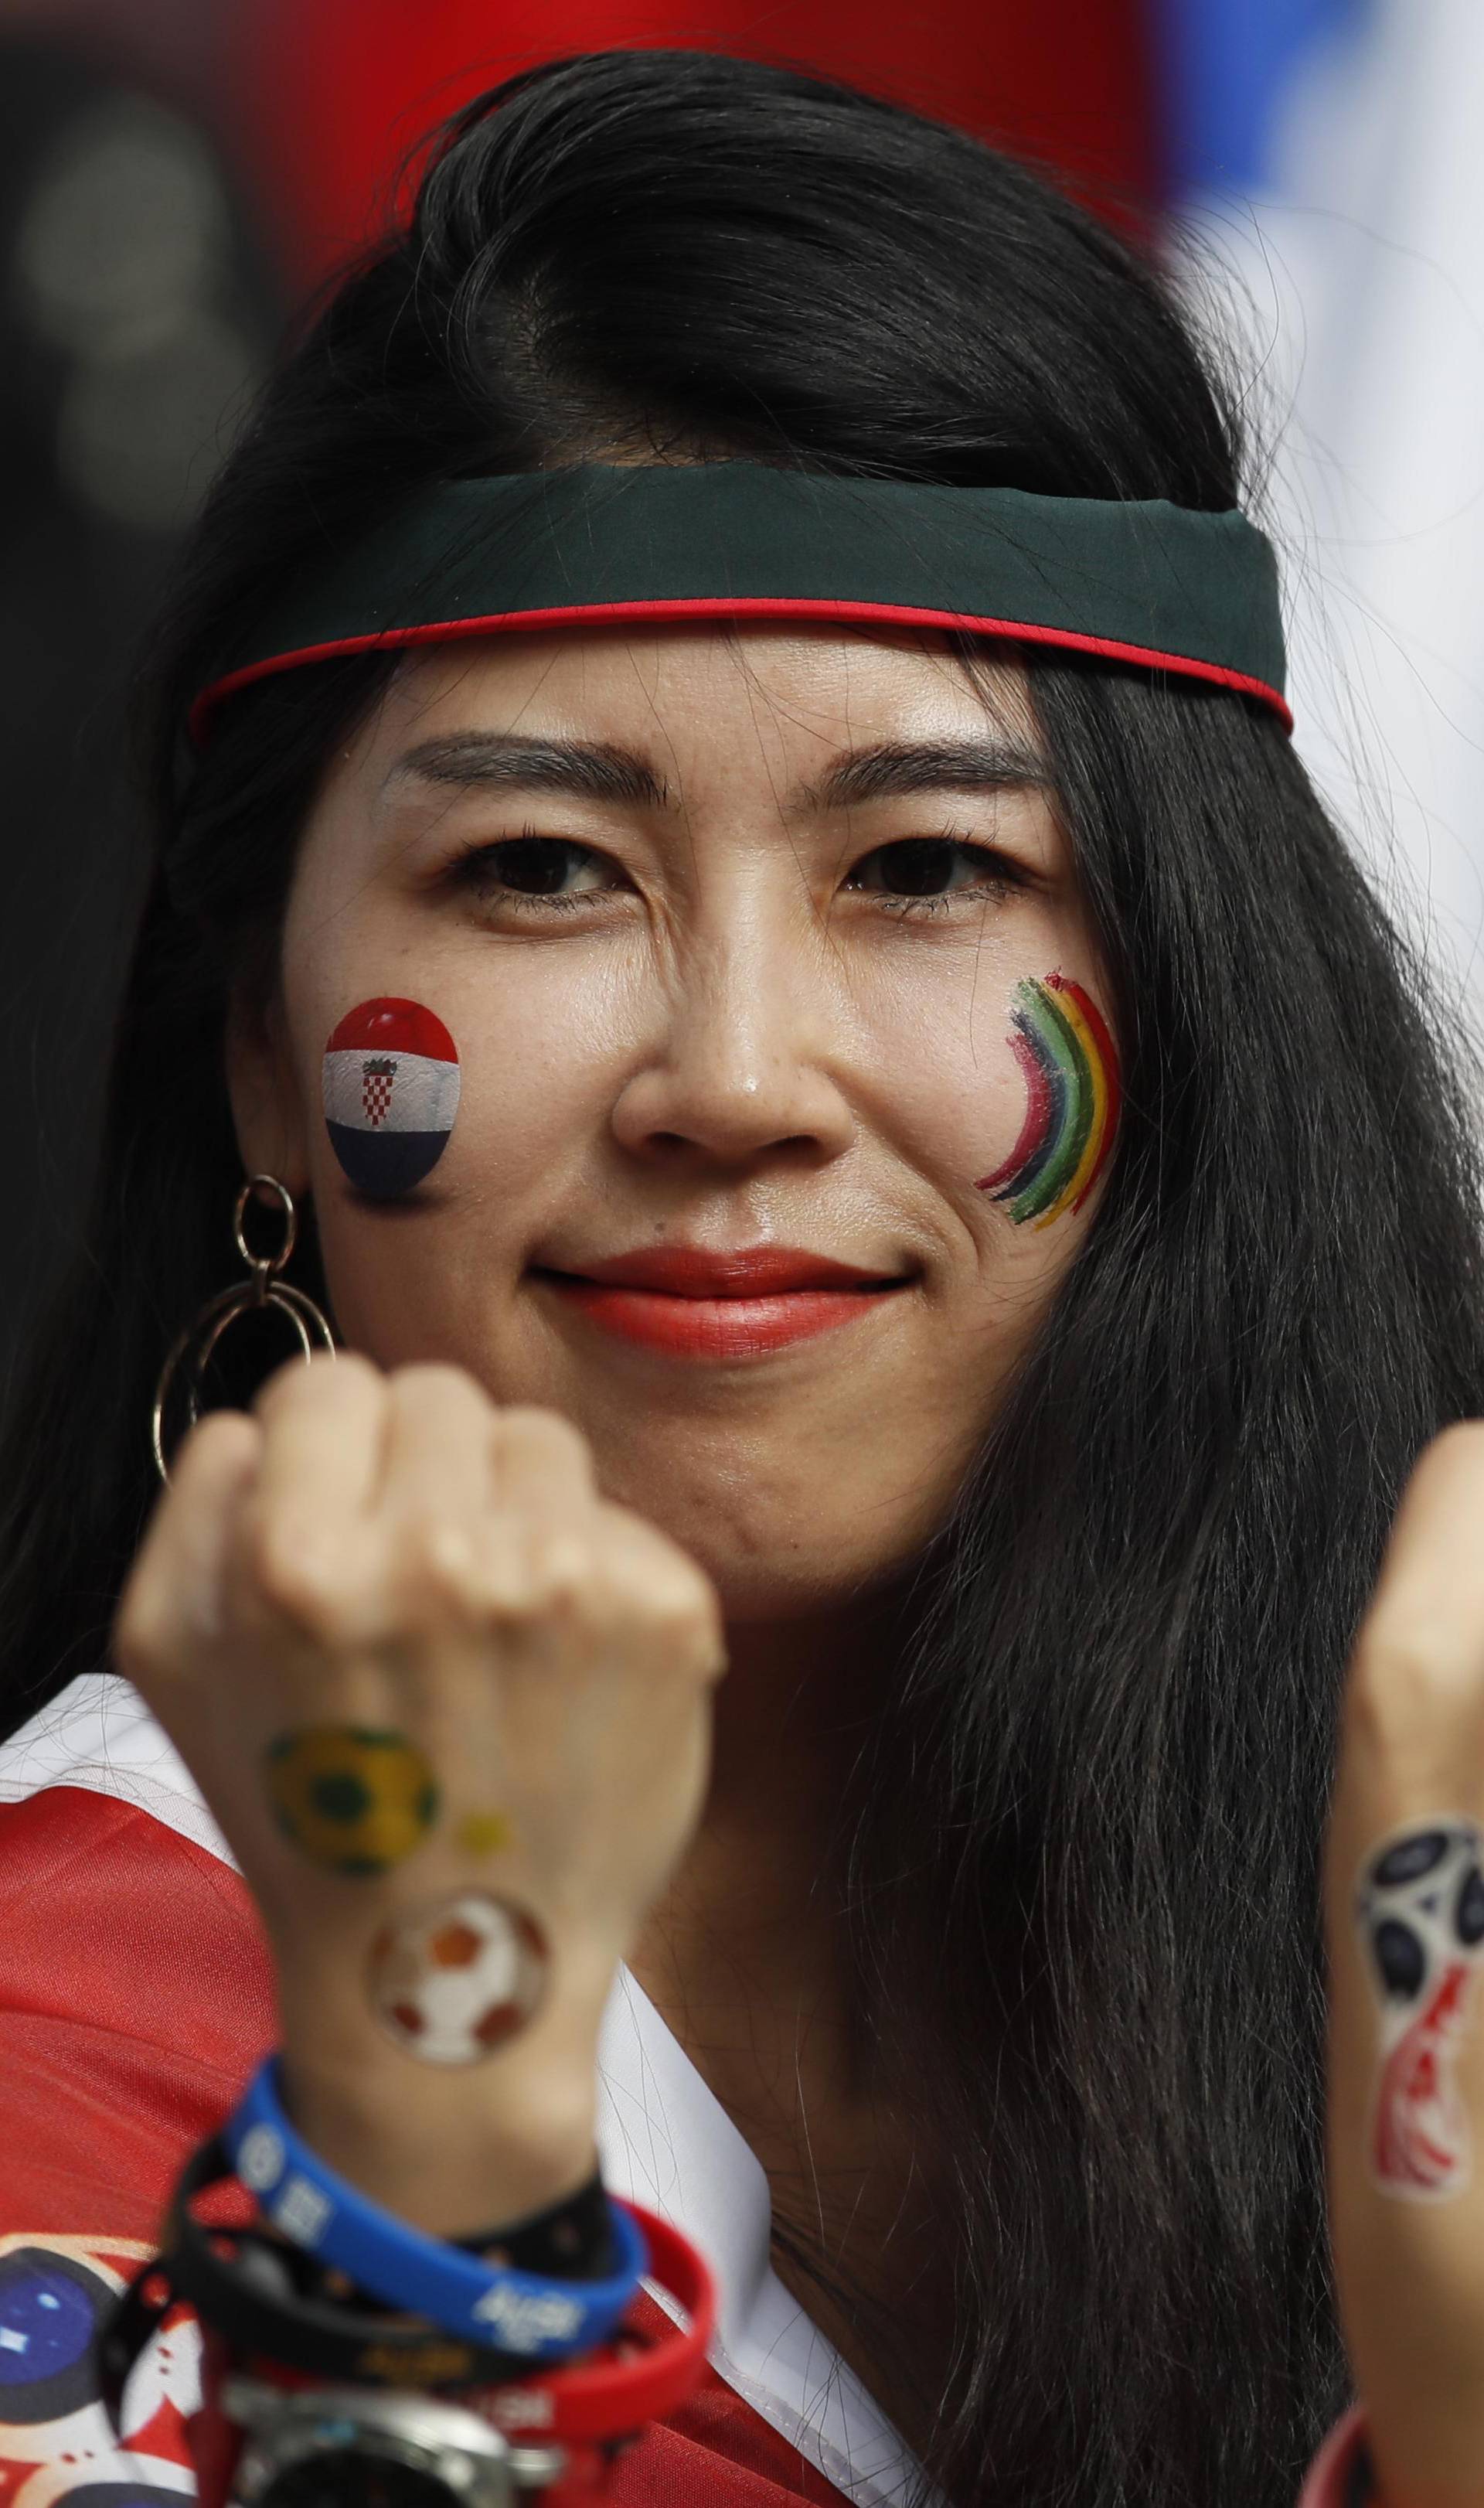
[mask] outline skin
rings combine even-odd
[[[890,1573],[935,1527],[996,1406],[1005,1376],[1064,1274],[1093,1215],[1040,1234],[1014,1227],[973,1186],[1016,1138],[1025,1089],[1004,1039],[1015,979],[1058,966],[1107,995],[1063,838],[1044,793],[928,793],[789,820],[781,804],[851,746],[987,735],[983,704],[941,655],[833,632],[749,629],[737,640],[677,628],[642,640],[616,633],[491,641],[420,658],[329,773],[307,831],[284,934],[281,1045],[271,1065],[242,1051],[234,1081],[244,1150],[313,1200],[342,1334],[387,1368],[433,1357],[467,1367],[498,1400],[553,1406],[590,1439],[605,1493],[660,1522],[711,1574],[733,1627],[833,1616],[843,1588]],[[875,1328],[797,1348],[772,1365],[710,1373],[665,1365],[582,1324],[529,1279],[528,1267],[680,1239],[717,1246],[776,1238],[919,1277]],[[456,1039],[464,1079],[454,1133],[425,1187],[395,1210],[370,1211],[344,1185],[319,1120],[319,1055],[339,1014],[379,990],[428,1002]],[[624,807],[533,793],[463,793],[398,766],[408,752],[488,729],[605,740],[646,754],[673,790],[668,809]],[[887,892],[842,891],[842,880],[875,848],[950,825],[1012,857],[1032,887],[998,900],[962,894],[943,915],[887,913]],[[627,884],[589,889],[575,912],[485,901],[446,879],[461,848],[519,833],[523,824],[599,849]],[[1007,736],[1034,742],[1023,689],[1006,672],[996,678]]]
[[[589,1440],[602,1493],[656,1522],[703,1567],[721,1598],[733,1676],[718,1698],[716,1765],[705,1825],[635,1956],[638,1973],[724,2085],[725,2047],[754,2030],[757,2001],[810,2011],[820,2096],[848,2094],[826,1927],[802,1914],[848,1717],[875,1652],[871,1599],[937,1527],[997,1407],[1004,1383],[1084,1238],[1098,1200],[1043,1232],[1015,1226],[973,1183],[1010,1150],[1025,1113],[1024,1084],[1005,1041],[1015,981],[1061,966],[1108,1008],[1108,990],[1062,831],[1043,789],[940,790],[811,812],[787,806],[845,752],[885,743],[993,739],[1035,752],[1035,734],[1020,675],[995,672],[992,712],[932,637],[867,638],[822,626],[516,637],[438,649],[406,665],[387,700],[331,765],[305,835],[283,938],[281,1000],[234,1029],[233,1088],[244,1162],[313,1197],[339,1330],[386,1369],[436,1358],[467,1369],[498,1402],[551,1406]],[[653,1240],[727,1246],[772,1239],[916,1276],[885,1312],[755,1364],[709,1371],[667,1362],[597,1332],[529,1277],[533,1260],[570,1265]],[[376,992],[402,993],[432,1007],[456,1039],[463,1088],[451,1142],[423,1188],[397,1206],[368,1207],[342,1177],[318,1111],[324,1040],[347,1007]],[[670,789],[664,807],[455,786],[407,768],[408,754],[510,731],[614,743],[647,756]],[[902,915],[887,891],[843,884],[886,843],[951,829],[1005,857],[1025,885]],[[596,848],[586,902],[569,913],[505,904],[449,882],[460,853],[528,827]],[[951,876],[967,893],[990,867],[961,857]]]
[[[1026,1098],[1005,1030],[1015,984],[1058,968],[1115,1014],[1065,837],[1037,769],[1026,685],[1008,667],[976,690],[933,638],[864,637],[824,626],[497,639],[421,655],[330,765],[303,837],[273,998],[234,1002],[228,1065],[242,1161],[313,1200],[344,1357],[280,1369],[247,1414],[217,1413],[186,1440],[121,1603],[114,1652],[185,1753],[257,1897],[278,1971],[287,2084],[308,2139],[376,2197],[445,2235],[553,2201],[591,2171],[597,2029],[617,1958],[626,1958],[769,2173],[849,2268],[899,2231],[885,2271],[932,2368],[948,2347],[931,2207],[846,2028],[831,1915],[814,1889],[849,1738],[890,1668],[892,1594],[954,1496],[1099,1204],[1035,1230],[973,1189],[1016,1141]],[[1351,1913],[1355,1876],[1380,1837],[1438,1814],[1484,1818],[1484,1423],[1437,1438],[1415,1472],[1350,1671],[1325,1863],[1331,1995],[1330,2204],[1343,2321],[1390,2508],[1484,2508],[1484,2166],[1446,2203],[1399,2202],[1366,2166],[1381,2021]],[[516,1842],[476,1868],[551,1925],[559,1985],[537,2021],[487,2069],[435,2075],[379,2040],[357,1986],[368,1938],[388,1914],[476,1877],[459,1822],[495,1804]],[[728,1248],[771,1239],[903,1275],[905,1286],[847,1328],[741,1364],[686,1366],[602,1334],[533,1274],[654,1241]],[[349,1006],[382,992],[426,1002],[456,1038],[464,1086],[452,1141],[424,1187],[393,1206],[357,1198],[333,1158],[318,1108],[323,1041]],[[448,1822],[383,1882],[320,1875],[274,1832],[257,1777],[266,1741],[288,1726],[344,1720],[407,1732],[449,1787]],[[449,781],[470,741],[507,733],[615,743],[648,757],[665,796],[621,802]],[[1022,754],[1010,784],[802,807],[846,750],[987,736]],[[529,828],[595,849],[573,913],[522,909],[452,875],[456,857]],[[945,829],[1006,859],[1016,876],[973,894],[965,857],[944,912],[896,912],[878,849]],[[803,2287],[798,2295],[914,2440],[908,2391]],[[1484,2040],[1473,2026],[1458,2059],[1475,2153],[1484,2152]]]
[[[1484,1820],[1484,1554],[1477,1532],[1484,1510],[1484,1422],[1469,1420],[1448,1429],[1426,1450],[1408,1485],[1352,1666],[1342,1719],[1340,1763],[1327,1838],[1325,1895],[1330,1965],[1329,2215],[1347,2348],[1367,2409],[1381,2488],[1392,2508],[1477,2508],[1484,2499],[1484,2047],[1476,1976],[1455,2060],[1473,2156],[1452,2195],[1421,2202],[1379,2186],[1368,2161],[1382,2047],[1382,2016],[1354,1914],[1357,1880],[1380,1840],[1443,1815]]]
[[[1006,1016],[1018,981],[1061,968],[1112,1014],[1107,981],[1048,790],[1023,676],[1004,666],[976,687],[934,636],[868,637],[828,624],[505,638],[432,650],[404,665],[386,700],[331,762],[305,832],[285,923],[278,996],[235,1005],[229,1064],[243,1162],[312,1197],[341,1337],[389,1372],[436,1361],[465,1370],[497,1403],[550,1409],[582,1432],[602,1496],[664,1530],[718,1595],[731,1673],[713,1695],[714,1742],[702,1818],[624,1955],[768,2169],[778,2202],[868,2257],[893,2230],[893,2271],[919,2270],[930,2206],[848,2028],[832,1916],[814,1887],[848,1742],[890,1658],[885,1596],[944,1517],[1019,1359],[1091,1226],[1099,1197],[1044,1231],[1019,1226],[974,1184],[1014,1147],[1027,1103]],[[530,1274],[646,1243],[731,1247],[774,1240],[908,1277],[906,1287],[857,1324],[740,1366],[681,1365],[600,1333]],[[372,1206],[347,1186],[324,1131],[319,1095],[323,1044],[348,1007],[378,992],[410,996],[437,1012],[457,1043],[463,1086],[451,1142],[424,1185],[399,1204]],[[648,759],[664,797],[618,802],[470,780],[466,745],[485,734],[608,742]],[[814,795],[843,756],[890,744],[960,743],[996,752],[993,775],[826,805]],[[457,882],[459,857],[529,830],[589,847],[567,913]],[[984,852],[946,851],[934,903],[894,894],[882,848],[948,832]]]

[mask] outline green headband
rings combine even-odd
[[[196,700],[191,728],[201,738],[209,713],[228,695],[270,675],[321,659],[511,630],[670,618],[815,617],[1004,636],[1206,681],[1262,700],[1290,727],[1276,563],[1270,543],[1239,511],[1195,512],[1162,500],[1115,501],[836,476],[730,461],[691,465],[597,466],[449,482],[423,491],[276,605],[250,645]]]

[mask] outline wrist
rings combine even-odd
[[[304,2140],[324,2163],[374,2202],[431,2236],[458,2240],[489,2225],[519,2221],[579,2192],[598,2166],[596,2144],[597,2054],[584,2072],[501,2078],[472,2099],[467,2080],[416,2082],[355,2073],[284,2049],[279,2074],[284,2109]]]

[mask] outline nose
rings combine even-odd
[[[614,1133],[627,1152],[672,1168],[747,1164],[781,1154],[805,1164],[823,1163],[846,1151],[855,1136],[855,1119],[843,1083],[844,1020],[816,950],[800,944],[797,934],[754,934],[749,940],[695,941],[673,971],[666,1015],[649,1051],[622,1088],[611,1115]]]

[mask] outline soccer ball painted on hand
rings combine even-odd
[[[526,1911],[485,1893],[467,1891],[452,1895],[380,1930],[370,1948],[368,1977],[373,2007],[383,2027],[410,2054],[432,2064],[458,2065],[481,2061],[524,2027],[541,2003],[549,1974],[550,1951],[543,1932]]]
[[[440,1794],[424,1753],[400,1735],[368,1727],[313,1727],[277,1737],[267,1750],[268,1786],[277,1826],[309,1860],[326,1869],[352,1876],[374,1876],[388,1870],[423,1842],[437,1816]]]

